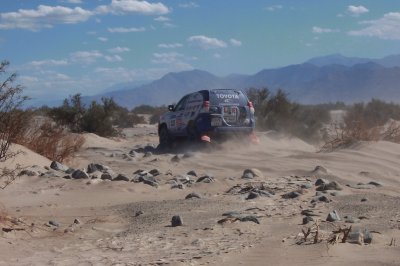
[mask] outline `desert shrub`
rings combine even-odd
[[[100,136],[114,136],[118,133],[113,127],[111,117],[108,111],[104,106],[93,101],[90,106],[86,111],[83,116],[81,126],[81,131],[84,131],[94,133]]]
[[[349,107],[345,115],[343,124],[339,125],[332,125],[331,134],[327,134],[322,150],[330,151],[337,148],[346,147],[358,141],[370,141],[385,140],[400,143],[400,125],[398,121],[400,120],[400,105],[392,103],[387,103],[380,100],[374,99],[367,103],[356,103]]]
[[[282,90],[278,90],[274,95],[266,88],[259,89],[251,88],[246,91],[250,101],[252,101],[255,108],[255,114],[257,121],[257,128],[261,130],[272,130],[298,137],[307,141],[316,141],[321,138],[320,131],[324,123],[328,122],[330,118],[328,109],[324,106],[311,106],[303,105],[290,101],[287,94]]]
[[[9,61],[2,61],[0,64],[0,77],[6,75],[5,79],[0,81],[0,163],[17,154],[8,151],[14,137],[19,136],[24,129],[25,113],[19,110],[27,99],[27,97],[22,96],[23,88],[19,85],[13,85],[17,77],[16,73],[8,75],[6,70],[9,65]]]
[[[44,117],[36,117],[31,123],[27,123],[31,126],[18,138],[14,140],[14,142],[22,145],[51,160],[62,162],[69,159],[75,153],[79,150],[84,143],[84,139],[81,135],[68,132],[67,130]]]
[[[132,109],[132,112],[138,114],[154,114],[156,110],[159,107],[156,107],[148,105],[140,105]]]

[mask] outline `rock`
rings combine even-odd
[[[139,176],[139,182],[143,182],[143,183],[154,187],[158,187],[158,182],[151,174],[147,173],[144,175]]]
[[[183,224],[182,218],[178,215],[176,215],[172,217],[171,222],[171,226],[174,227],[178,226],[182,226]]]
[[[52,220],[51,220],[47,223],[52,226],[59,227],[59,225],[56,221]]]
[[[364,229],[363,231],[363,235],[364,243],[369,244],[371,244],[373,239],[373,235],[371,233],[368,229]]]
[[[382,187],[383,185],[379,183],[374,181],[371,181],[367,184],[372,185],[378,187]]]
[[[327,184],[322,184],[318,186],[316,190],[318,191],[335,190],[342,190],[342,188],[337,182],[333,181],[332,181]]]
[[[260,195],[258,193],[251,191],[246,198],[246,200],[249,200],[254,199],[260,197]]]
[[[238,212],[236,211],[228,211],[230,212],[226,212],[222,214],[222,216],[233,217],[238,217],[242,215]]]
[[[154,176],[157,176],[161,174],[161,172],[157,169],[153,169],[149,171],[149,175],[150,174]]]
[[[129,177],[125,176],[127,175],[122,174],[118,174],[114,179],[111,180],[114,181],[130,181]]]
[[[329,182],[330,181],[320,178],[316,180],[315,185],[315,186],[319,186],[324,184],[328,184]]]
[[[97,171],[102,172],[109,168],[99,164],[92,163],[87,166],[87,173],[89,174],[93,173]]]
[[[103,173],[100,178],[103,180],[112,180],[113,178],[113,176],[109,173]]]
[[[318,199],[319,201],[329,203],[330,201],[328,197],[327,199],[327,197],[323,195],[324,196],[320,196]]]
[[[305,209],[306,210],[302,210],[301,213],[302,215],[309,216],[320,216],[317,214],[315,214],[313,210]]]
[[[199,194],[195,192],[193,192],[189,194],[185,197],[185,199],[198,198],[199,199],[203,197]]]
[[[76,170],[72,168],[68,168],[65,172],[65,173],[70,174],[71,174]]]
[[[178,163],[181,161],[180,157],[177,155],[176,155],[171,158],[171,162]]]
[[[242,178],[247,179],[260,178],[264,178],[264,176],[261,171],[255,168],[250,168],[252,169],[245,169],[242,175]]]
[[[26,169],[24,170],[23,170],[17,175],[20,176],[24,175],[29,176],[38,176],[38,173],[34,171]]]
[[[301,192],[300,194],[298,191],[294,191],[287,193],[283,195],[282,194],[282,198],[289,199],[293,199],[298,197],[301,196]]]
[[[242,222],[245,222],[250,221],[255,223],[260,224],[260,223],[256,216],[250,215],[248,216],[241,217],[237,218]]]
[[[144,214],[144,212],[140,210],[136,212],[135,213],[135,217],[137,217],[143,214]]]
[[[304,225],[309,223],[310,222],[314,221],[314,219],[310,216],[305,216],[304,218],[303,216],[302,224]]]
[[[306,189],[311,189],[312,188],[312,184],[310,183],[304,183],[306,184],[302,184],[301,187],[301,188]]]
[[[174,184],[171,186],[171,189],[184,189],[185,188],[184,184],[178,183]]]
[[[361,202],[365,202],[369,200],[367,198],[363,198],[362,197]]]
[[[145,172],[147,172],[141,169],[139,169],[137,170],[132,174],[136,174],[134,175],[138,174],[141,174]]]
[[[73,178],[69,175],[65,175],[61,178],[68,179],[70,179]]]
[[[89,179],[89,178],[88,174],[81,170],[76,170],[71,174],[73,175],[71,175],[73,179]]]
[[[56,161],[53,161],[50,166],[50,168],[55,170],[57,171],[61,171],[65,172],[70,168]]]
[[[206,175],[204,176],[203,176],[197,179],[196,182],[197,183],[202,182],[206,183],[210,183],[215,182],[215,180],[213,176]]]
[[[190,171],[186,174],[192,176],[197,177],[197,175],[195,171],[193,170]]]
[[[74,222],[72,223],[77,224],[81,224],[80,220],[78,219],[74,219]]]
[[[335,210],[331,212],[330,212],[327,217],[326,220],[327,221],[332,222],[339,221],[341,220],[339,215],[337,211]]]

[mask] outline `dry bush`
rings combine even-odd
[[[323,146],[321,147],[321,151],[330,151],[334,150],[338,148],[344,148],[349,146],[359,141],[377,141],[381,138],[380,129],[379,127],[370,128],[363,122],[356,121],[348,125],[344,125],[332,124],[330,129],[327,130],[332,132],[326,134],[325,137]]]
[[[14,139],[14,142],[24,146],[49,159],[61,162],[67,159],[80,149],[84,143],[84,139],[82,135],[70,133],[63,128],[48,120],[37,123],[32,123],[32,125],[24,134],[19,136],[19,138]]]

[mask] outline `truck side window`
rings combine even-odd
[[[184,110],[185,106],[188,96],[186,96],[180,100],[176,106],[174,111],[179,111]]]

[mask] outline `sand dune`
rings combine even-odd
[[[105,139],[92,134],[85,134],[86,142],[83,148],[67,165],[72,168],[86,170],[89,163],[101,164],[109,167],[115,175],[122,174],[137,182],[101,180],[99,171],[91,174],[92,179],[66,179],[67,173],[43,168],[50,166],[50,161],[21,147],[26,152],[0,166],[14,167],[18,163],[28,168],[35,164],[36,176],[21,175],[12,185],[0,193],[0,201],[8,218],[0,221],[2,228],[22,229],[2,232],[0,240],[0,265],[244,265],[400,265],[398,244],[393,246],[393,240],[400,239],[400,168],[399,163],[400,145],[383,141],[358,143],[348,148],[330,152],[319,152],[317,147],[297,139],[259,132],[260,144],[232,140],[214,148],[180,147],[173,153],[158,153],[154,148],[158,143],[155,127],[139,127],[126,131],[127,139]],[[336,226],[351,226],[355,228],[368,229],[374,237],[371,244],[340,243],[328,246],[325,241]],[[320,243],[314,244],[299,244],[301,229],[313,224],[301,225],[304,217],[300,212],[310,208],[321,221]],[[161,173],[155,176],[158,188],[136,179],[134,171],[156,169]],[[337,182],[341,189],[318,192],[314,182],[319,178]],[[262,173],[252,179],[242,179],[243,170],[257,168]],[[336,209],[342,220],[331,223],[325,221],[328,213]],[[245,188],[260,188],[264,192],[250,200]],[[183,220],[183,226],[171,227],[171,217],[179,214]],[[210,182],[188,182],[207,175]],[[199,193],[201,198],[184,199],[191,192]],[[196,172],[197,177],[186,175],[191,170]],[[58,226],[50,225],[49,221],[55,222]]]

